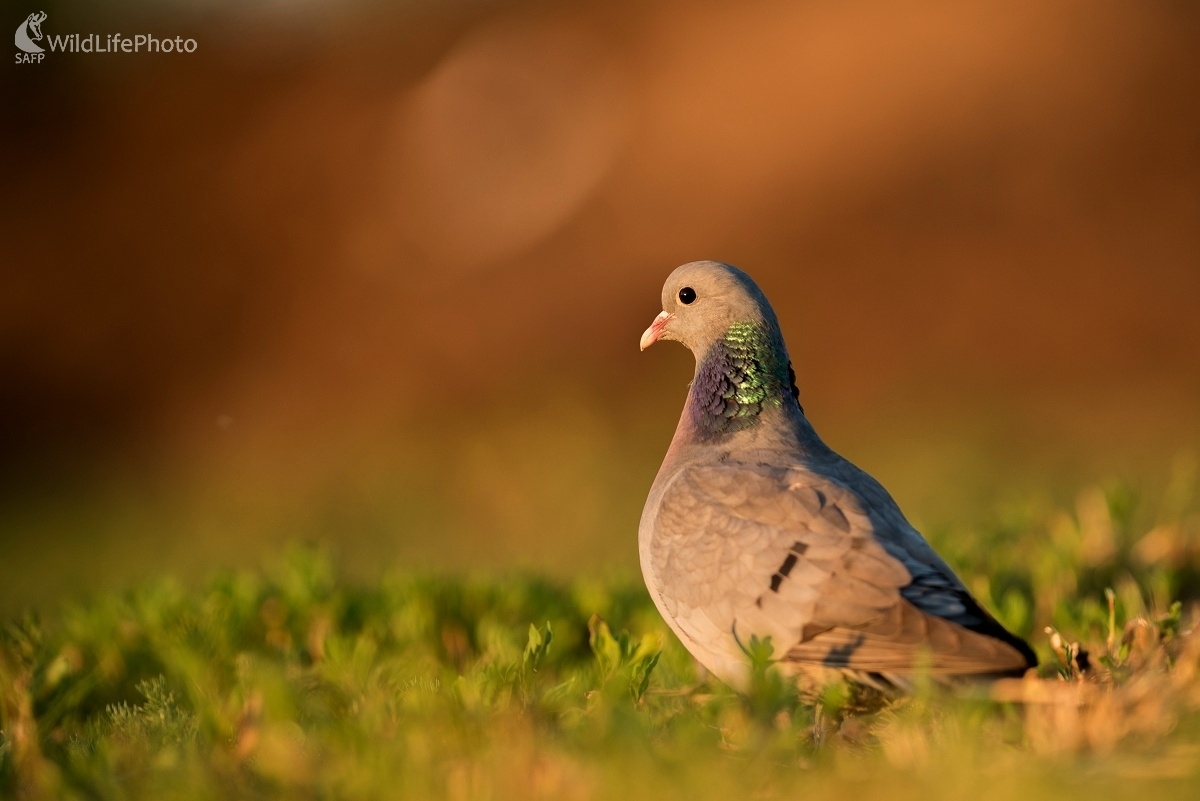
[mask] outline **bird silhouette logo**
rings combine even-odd
[[[47,18],[47,14],[43,11],[31,13],[17,29],[15,35],[15,46],[27,53],[43,53],[44,49],[35,42],[42,41],[43,37],[40,26]]]

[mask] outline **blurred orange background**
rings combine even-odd
[[[141,576],[251,563],[294,539],[331,543],[352,571],[390,566],[455,569],[633,570],[640,505],[673,430],[691,370],[690,356],[671,344],[639,355],[636,339],[658,310],[661,281],[677,263],[708,257],[738,264],[757,278],[780,313],[808,414],[829,442],[889,485],[915,522],[933,529],[974,524],[1016,498],[1068,499],[1087,485],[1122,480],[1155,492],[1172,472],[1195,470],[1200,404],[1200,6],[1173,2],[923,2],[354,4],[79,8],[50,4],[45,33],[178,33],[198,40],[194,55],[50,53],[40,66],[10,66],[3,79],[0,318],[0,607],[18,606]]]

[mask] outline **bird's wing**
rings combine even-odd
[[[952,573],[944,576],[923,552],[906,559],[905,533],[880,532],[881,523],[846,485],[803,469],[728,461],[685,468],[665,490],[657,513],[650,555],[661,584],[662,601],[681,629],[698,639],[723,636],[745,643],[750,636],[771,637],[777,659],[796,665],[894,674],[926,669],[937,675],[993,674],[1023,671],[1031,662],[1002,627],[974,602]],[[981,630],[973,630],[969,619],[985,620]]]

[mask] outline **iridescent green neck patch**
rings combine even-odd
[[[692,386],[691,410],[693,421],[701,433],[716,436],[745,429],[754,425],[765,408],[781,406],[788,394],[798,398],[790,365],[784,356],[782,345],[777,338],[773,339],[763,323],[734,323],[702,359]]]

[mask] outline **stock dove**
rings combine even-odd
[[[747,686],[750,662],[745,649],[751,637],[770,638],[775,663],[803,687],[817,688],[836,677],[885,691],[910,689],[913,677],[922,671],[941,682],[1020,675],[1038,663],[1029,645],[1003,628],[971,595],[962,582],[905,518],[895,502],[877,481],[826,446],[805,417],[776,316],[763,293],[747,274],[732,266],[708,261],[681,265],[667,279],[662,294],[663,310],[641,337],[641,350],[661,339],[679,341],[696,355],[696,369],[678,426],[648,497],[638,531],[642,573],[658,610],[694,657],[710,672],[737,689]]]

